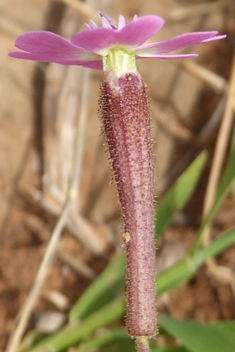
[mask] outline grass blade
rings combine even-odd
[[[124,328],[117,328],[115,329],[111,329],[101,335],[95,337],[79,345],[77,352],[86,352],[102,350],[105,348],[110,347],[114,345],[118,346],[118,350],[124,352],[128,352],[135,351],[135,344],[126,333]],[[158,346],[154,343],[151,347],[151,352],[188,352],[185,348],[181,346],[175,346],[171,347],[167,346]]]
[[[202,324],[196,322],[179,320],[166,316],[160,315],[159,318],[161,326],[169,332],[173,336],[177,339],[181,341],[183,345],[193,352],[206,352],[210,351],[217,352],[234,352],[235,348],[235,337],[229,332],[225,329],[221,329],[221,327],[215,324],[209,323]],[[235,322],[233,322],[233,326],[235,327]]]
[[[208,247],[198,250],[193,256],[189,255],[177,263],[173,266],[161,273],[159,275],[157,279],[157,288],[158,295],[173,289],[177,287],[192,277],[193,277],[197,270],[208,258],[216,255],[220,253],[231,245],[235,242],[235,228],[232,228],[218,237],[213,241],[212,241]]]
[[[50,350],[51,352],[56,351],[62,351],[71,346],[78,344],[82,340],[93,334],[96,330],[109,324],[115,321],[121,317],[124,313],[125,301],[123,298],[119,298],[108,304],[97,311],[86,319],[81,323],[75,324],[70,324],[65,327],[58,332],[44,339],[28,350],[27,351],[33,352]]]
[[[126,269],[125,271],[124,259],[122,255],[120,255],[114,259],[101,274],[84,293],[74,305],[70,312],[70,322],[82,320],[90,314],[99,309],[99,308],[113,300],[116,296],[124,287],[125,279],[124,281]]]
[[[181,210],[185,206],[187,202],[190,198],[199,180],[206,163],[207,157],[207,152],[202,152],[192,163],[176,181],[174,184],[164,197],[159,203],[156,207],[156,211],[157,219],[155,226],[155,232],[159,238],[164,231],[171,221],[174,213]]]
[[[54,352],[58,352],[80,342],[92,334],[98,329],[122,317],[124,313],[125,303],[125,299],[120,298],[106,305],[85,319],[80,324],[76,324],[74,322],[55,334],[45,339],[27,351],[30,352],[49,349]],[[178,263],[160,274],[158,280],[158,295],[163,293],[178,286],[189,278],[193,276],[199,266],[203,264],[209,256],[212,256],[218,254],[235,242],[235,227],[214,240],[208,247],[197,252],[193,259],[188,257]]]
[[[191,251],[192,254],[196,252],[199,247],[200,247],[204,230],[207,225],[213,218],[215,214],[225,197],[229,189],[230,189],[235,178],[235,149],[231,154],[230,158],[228,162],[225,170],[215,198],[215,200],[211,209],[207,216],[201,225],[199,230],[198,232],[197,239]]]
[[[96,336],[92,339],[90,339],[87,341],[83,343],[78,347],[77,352],[93,351],[96,350],[105,348],[109,346],[117,343],[123,346],[123,342],[126,341],[130,342],[130,338],[127,334],[124,328],[117,328],[108,331],[102,334],[103,335]],[[133,341],[133,346],[135,346],[134,342]]]

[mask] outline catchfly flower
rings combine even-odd
[[[72,39],[71,42],[56,34],[48,31],[41,31],[29,32],[20,36],[15,42],[15,46],[24,51],[16,51],[9,53],[9,56],[16,58],[48,62],[53,62],[65,65],[79,65],[101,70],[103,69],[103,60],[109,53],[117,51],[122,51],[122,55],[128,55],[133,58],[149,58],[149,57],[162,59],[179,58],[188,58],[197,56],[197,54],[166,54],[173,51],[195,45],[224,38],[224,35],[217,36],[218,31],[186,33],[165,41],[148,44],[143,44],[161,29],[164,24],[164,20],[158,16],[151,15],[139,17],[135,15],[132,22],[127,23],[123,15],[119,16],[118,24],[112,24],[105,14],[101,14],[102,20],[102,28],[99,28],[94,21],[90,20],[90,25],[87,25],[88,30],[77,33]],[[119,69],[124,72],[125,67]]]
[[[164,20],[160,17],[152,15],[140,17],[135,15],[132,22],[127,23],[124,16],[120,15],[117,24],[113,24],[105,14],[101,14],[102,24],[101,29],[91,19],[88,29],[77,34],[69,41],[54,33],[46,31],[30,32],[20,36],[16,41],[15,46],[23,51],[10,52],[10,56],[15,58],[48,62],[53,62],[66,65],[78,65],[105,71],[99,101],[99,113],[103,126],[102,130],[105,137],[114,179],[116,183],[124,225],[123,238],[125,249],[127,268],[127,305],[126,324],[129,335],[136,339],[138,352],[145,352],[149,351],[148,339],[156,335],[157,329],[155,281],[155,251],[154,228],[154,184],[152,146],[150,137],[151,125],[150,103],[147,86],[138,72],[136,65],[136,59],[146,58],[173,59],[194,57],[198,54],[168,54],[173,51],[195,45],[225,38],[216,31],[188,33],[180,35],[166,41],[146,44],[146,41],[158,32],[164,24]]]

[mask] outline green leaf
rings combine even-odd
[[[107,331],[100,335],[94,337],[86,341],[79,345],[77,352],[81,352],[94,351],[102,350],[108,347],[112,346],[112,351],[117,349],[114,349],[114,345],[118,347],[118,351],[127,352],[136,351],[135,346],[135,342],[127,334],[124,328],[117,328],[115,329],[111,329]],[[151,352],[188,352],[184,347],[180,346],[173,346],[169,347],[168,345],[162,346],[156,346],[156,342],[151,344]]]
[[[114,259],[101,274],[84,293],[74,305],[70,312],[70,322],[77,321],[83,319],[90,314],[99,309],[99,308],[113,300],[116,296],[119,291],[124,289],[125,275],[126,269],[124,263],[124,259],[122,255],[120,255]]]
[[[210,223],[225,197],[228,191],[231,187],[232,183],[235,179],[235,149],[231,154],[230,158],[228,162],[225,170],[215,198],[215,200],[210,211],[205,219],[201,225],[199,230],[198,232],[197,239],[191,251],[192,254],[196,252],[199,247],[200,247],[205,227]]]
[[[212,327],[214,325],[219,329],[222,331],[224,331],[229,334],[234,338],[235,338],[235,321],[233,320],[229,320],[231,321],[219,321],[211,323]]]
[[[76,323],[70,324],[65,327],[58,332],[44,339],[28,350],[26,350],[32,352],[41,351],[62,351],[70,346],[78,344],[79,342],[93,334],[96,330],[109,324],[115,321],[120,318],[123,314],[125,305],[125,299],[119,298],[108,304],[97,311],[86,319],[81,323]]]
[[[39,349],[50,349],[50,351],[60,351],[78,343],[94,333],[97,329],[107,325],[122,317],[124,313],[125,301],[124,299],[117,299],[103,307],[94,313],[90,315],[80,323],[76,324],[74,322],[52,336],[49,336],[28,351],[39,351]],[[160,274],[158,280],[158,295],[163,293],[172,288],[177,286],[187,280],[188,278],[193,276],[199,266],[204,263],[206,259],[210,256],[216,255],[232,244],[235,240],[235,227],[214,240],[207,248],[202,249],[195,254],[194,260],[187,258]],[[162,328],[166,328],[163,324]]]
[[[171,221],[174,213],[181,210],[186,204],[192,195],[199,180],[206,163],[207,157],[206,152],[202,152],[193,162],[187,169],[177,180],[171,188],[160,202],[156,207],[156,211],[157,219],[155,227],[155,233],[157,233],[158,237],[162,234]]]
[[[107,303],[112,301],[123,288],[125,280],[125,271],[124,260],[122,256],[117,256],[109,265],[90,287],[86,291],[70,311],[70,324],[59,332],[45,339],[40,343],[35,346],[35,350],[41,346],[42,348],[50,346],[50,350],[59,351],[83,340],[97,329],[122,316],[124,311],[125,300],[116,300],[108,305]],[[235,235],[235,231],[231,230],[232,234],[228,233],[224,234],[220,239],[212,242],[208,248],[199,251],[194,257],[185,259],[163,273],[161,273],[158,279],[158,293],[160,294],[181,284],[189,278],[193,276],[198,267],[211,255],[217,254],[233,242]],[[205,153],[197,158],[198,162],[194,161],[194,166],[197,165],[198,176],[199,174],[199,169],[205,161]],[[158,234],[160,235],[165,228],[167,223],[169,223],[168,217],[173,215],[169,213],[163,219]],[[164,202],[165,197],[169,197],[169,193],[175,188],[175,184],[159,204],[158,209],[161,213],[161,207],[166,208],[166,202]],[[184,202],[176,201],[177,206],[176,210],[180,210],[185,204],[186,200],[186,196],[184,194]],[[82,324],[77,323],[83,318]],[[187,173],[191,166],[184,172]],[[109,316],[113,312],[113,317]],[[96,317],[100,317],[98,322]],[[94,319],[95,327],[92,323]],[[191,173],[189,173],[189,178],[191,177]],[[187,193],[189,198],[191,194]],[[122,309],[121,307],[120,302],[122,302]],[[177,195],[176,199],[179,199]]]
[[[160,347],[155,347],[150,350],[153,352],[188,352],[188,350],[181,346],[162,346]]]
[[[159,318],[160,325],[164,327],[172,336],[181,341],[181,343],[191,351],[194,352],[207,352],[211,351],[216,352],[234,352],[235,348],[235,337],[229,332],[225,329],[221,329],[221,326],[215,325],[217,324],[207,323],[202,324],[196,322],[179,320],[166,316],[160,315]]]
[[[107,331],[84,342],[78,347],[77,352],[94,351],[94,350],[103,349],[111,345],[118,344],[122,346],[125,341],[129,342],[128,343],[132,342],[133,346],[134,345],[133,341],[131,341],[124,328],[117,328],[115,329],[111,329]]]
[[[25,350],[28,349],[39,341],[43,338],[45,337],[45,333],[42,333],[36,330],[32,330],[28,332],[27,332],[20,345],[18,351],[20,352]]]
[[[158,295],[173,289],[177,287],[181,284],[185,282],[192,277],[193,277],[199,267],[210,257],[212,257],[220,253],[231,245],[235,242],[235,228],[232,228],[218,237],[210,243],[208,247],[198,250],[193,256],[188,255],[183,259],[171,267],[167,269],[158,275],[157,280],[157,284],[156,288]]]

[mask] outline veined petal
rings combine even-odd
[[[212,31],[208,32],[196,32],[183,34],[162,42],[155,43],[143,45],[136,50],[137,55],[138,55],[142,56],[141,51],[143,50],[145,54],[147,53],[158,54],[171,52],[177,50],[188,47],[200,44],[206,42],[214,40],[218,40],[224,38],[224,36],[217,36],[215,35],[219,32],[215,31]]]
[[[76,65],[80,65],[84,66],[85,62],[94,62],[101,61],[101,57],[93,53],[84,51],[77,47],[67,40],[56,34],[51,32],[45,31],[40,31],[36,32],[30,32],[19,37],[16,41],[15,46],[20,49],[25,51],[17,51],[9,53],[9,56],[16,58],[26,59],[36,61],[48,62],[52,62],[59,63],[67,65],[71,64]],[[88,67],[93,67],[94,63],[90,65]]]
[[[90,51],[97,54],[106,55],[109,48],[116,46],[128,47],[132,52],[139,46],[160,30],[164,23],[164,21],[161,17],[149,15],[137,18],[133,21],[129,23],[124,27],[120,30],[116,30],[109,28],[100,28],[92,30],[83,31],[75,35],[72,39],[72,43],[77,46],[85,50]]]

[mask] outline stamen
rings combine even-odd
[[[111,23],[111,21],[107,15],[105,13],[101,12],[100,15],[102,19],[105,18],[106,18],[109,23]]]

